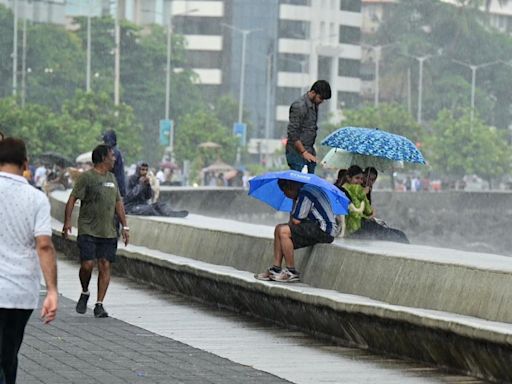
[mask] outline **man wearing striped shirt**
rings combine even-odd
[[[294,250],[310,246],[319,243],[332,243],[338,230],[334,213],[327,197],[321,189],[313,185],[300,183],[290,180],[280,179],[277,184],[287,197],[294,201],[289,223],[279,224],[275,227],[274,236],[274,263],[267,271],[254,276],[257,280],[284,282],[300,281],[300,273],[295,269],[294,258]],[[287,268],[280,268],[284,257]]]

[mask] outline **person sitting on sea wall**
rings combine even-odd
[[[368,239],[392,241],[396,242],[409,243],[406,235],[400,230],[388,227],[377,222],[373,217],[374,212],[367,195],[371,190],[370,186],[363,187],[364,177],[364,172],[359,166],[353,165],[346,171],[346,181],[342,184],[342,188],[347,191],[350,199],[358,211],[349,210],[349,214],[346,218],[346,236],[350,238],[359,239]]]
[[[188,215],[188,211],[184,210],[178,211],[173,210],[169,204],[160,202],[151,203],[154,193],[151,184],[151,180],[148,174],[149,165],[145,162],[141,162],[137,166],[135,174],[130,177],[128,183],[128,190],[124,200],[125,209],[127,214],[146,216],[186,217]]]

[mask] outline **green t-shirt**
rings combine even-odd
[[[343,187],[349,194],[352,202],[356,208],[360,208],[362,202],[365,202],[365,207],[362,213],[355,212],[351,211],[346,218],[346,230],[347,234],[353,233],[361,228],[361,221],[363,217],[369,217],[372,213],[373,210],[361,185],[345,183]]]
[[[78,222],[78,235],[88,235],[101,238],[116,238],[117,234],[114,222],[115,208],[116,202],[121,199],[115,177],[110,171],[103,175],[92,169],[83,173],[78,179],[70,195],[72,195],[81,201]]]

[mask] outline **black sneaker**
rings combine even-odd
[[[94,316],[97,318],[104,318],[108,317],[108,314],[104,308],[103,305],[98,303],[99,304],[95,304],[94,312]]]
[[[86,294],[82,293],[76,305],[76,312],[81,314],[85,314],[87,310],[87,303],[90,296],[90,294]]]

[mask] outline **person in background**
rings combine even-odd
[[[65,216],[62,234],[65,239],[71,231],[72,227],[71,217],[76,201],[81,200],[78,222],[78,233],[77,244],[80,251],[80,265],[79,277],[82,288],[82,292],[76,306],[76,313],[84,314],[87,310],[87,304],[90,294],[88,288],[91,279],[95,261],[97,261],[98,271],[98,285],[97,300],[94,310],[94,317],[99,318],[108,317],[108,313],[104,308],[103,303],[110,280],[111,270],[111,263],[115,262],[118,239],[114,216],[117,215],[122,226],[122,236],[126,246],[129,241],[129,228],[127,224],[123,203],[117,185],[116,179],[111,171],[114,166],[115,160],[112,148],[103,144],[97,146],[92,153],[94,168],[81,174],[76,182],[65,207]]]
[[[289,114],[289,122],[287,130],[286,158],[290,169],[300,171],[307,165],[308,173],[314,173],[317,162],[316,153],[314,146],[317,134],[318,107],[323,101],[331,98],[331,89],[329,83],[324,80],[319,80],[314,83],[309,91],[298,99],[294,101],[290,107]]]
[[[362,169],[356,165],[352,165],[347,172],[347,182],[342,186],[347,190],[354,205],[358,208],[364,203],[364,209],[362,213],[350,211],[347,220],[347,237],[358,239],[368,239],[392,241],[396,242],[409,243],[406,235],[401,231],[397,229],[391,228],[376,221],[374,217],[374,211],[367,197],[367,193],[371,190],[367,187],[363,187],[364,173]]]
[[[366,189],[367,193],[366,194],[368,200],[371,205],[372,203],[372,198],[371,194],[373,189],[373,186],[376,181],[378,176],[378,172],[376,168],[372,167],[368,167],[363,170],[363,182],[362,186]]]
[[[47,173],[47,169],[43,163],[37,161],[36,166],[37,166],[34,175],[33,174],[34,179],[34,183],[37,189],[42,190],[44,185],[46,181]]]
[[[188,215],[188,211],[184,210],[180,211],[174,211],[168,203],[158,202],[153,202],[151,201],[154,196],[154,191],[151,185],[151,178],[149,175],[148,162],[140,162],[137,166],[135,174],[131,176],[128,182],[128,191],[124,201],[125,209],[128,214],[146,216],[186,217]]]
[[[38,305],[42,271],[46,286],[46,296],[43,302],[40,317],[46,325],[55,319],[58,307],[57,274],[56,256],[53,244],[49,201],[42,192],[32,187],[22,175],[28,164],[26,146],[22,140],[13,138],[1,138],[0,143],[0,213],[0,294],[0,383],[12,384],[16,382],[18,362],[18,352],[22,343],[26,325],[33,311]],[[44,344],[40,347],[45,350]]]
[[[115,163],[113,168],[111,171],[115,176],[121,197],[124,197],[126,193],[126,180],[124,166],[124,162],[123,157],[121,152],[117,146],[117,138],[115,130],[108,130],[103,136],[103,142],[113,150],[113,154],[115,159]]]

